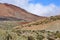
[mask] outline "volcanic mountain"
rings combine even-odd
[[[45,17],[43,17],[32,14],[21,8],[11,4],[4,3],[0,3],[0,20],[23,20],[30,21],[34,21],[40,19]]]

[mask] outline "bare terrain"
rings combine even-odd
[[[19,27],[23,30],[46,30],[55,31],[59,30],[60,32],[60,16],[50,16],[52,17],[41,19],[43,20],[37,20],[37,21],[26,24],[23,24],[25,25],[14,27],[17,28],[19,29]]]
[[[5,18],[9,19],[9,16],[11,21],[13,17],[14,18],[16,18],[13,20],[17,20],[15,19],[19,20],[22,19],[28,21],[34,21],[45,17],[38,16],[30,13],[19,7],[15,6],[11,4],[4,3],[0,3],[0,18],[6,17],[4,18],[7,19]]]

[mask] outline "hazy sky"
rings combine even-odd
[[[60,0],[0,0],[0,2],[5,3],[13,4],[22,8],[26,10],[27,10],[27,11],[40,16],[47,16],[58,15],[59,14],[60,16]]]

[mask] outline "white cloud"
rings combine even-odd
[[[16,5],[21,7],[24,8],[28,6],[29,4],[28,5],[29,0],[15,0]]]
[[[44,6],[40,4],[37,4],[33,5],[35,4],[30,4],[28,8],[26,9],[30,12],[41,16],[51,16],[57,14],[55,12],[59,9],[53,4],[51,4],[47,6]]]
[[[40,4],[35,4],[37,5],[32,4],[28,6],[30,7],[28,8],[27,9],[27,10],[38,15],[43,15],[47,13],[48,13],[53,10],[52,6],[53,8],[52,4],[50,7],[50,5],[48,6],[44,6]]]
[[[58,7],[55,5],[54,4],[50,4],[46,6],[43,5],[38,3],[38,4],[33,4],[33,3],[29,4],[29,1],[31,1],[31,0],[14,0],[14,2],[12,0],[9,0],[12,1],[11,3],[14,4],[28,11],[27,11],[40,16],[52,16],[52,15],[57,15],[60,14],[60,7]],[[4,1],[4,0],[3,0]],[[6,0],[5,1],[6,1]],[[10,3],[10,2],[9,3]]]
[[[51,4],[50,4],[46,6],[43,5],[38,3],[39,4],[32,4],[34,3],[28,4],[30,3],[28,2],[32,0],[15,0],[16,1],[16,5],[17,5],[23,8],[29,12],[33,13],[34,14],[41,16],[51,16],[60,14],[60,10],[59,12],[60,8],[60,7],[55,6],[57,5]]]

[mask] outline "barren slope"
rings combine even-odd
[[[14,27],[18,29],[20,28],[22,30],[50,30],[55,31],[59,30],[60,32],[60,16],[52,16],[52,17],[40,20],[40,22],[38,19],[38,21],[27,24],[20,26]]]
[[[45,17],[41,17],[30,13],[21,8],[18,7],[11,4],[4,3],[0,3],[0,17],[9,17],[13,18],[22,19],[28,21],[32,21],[37,20]]]

